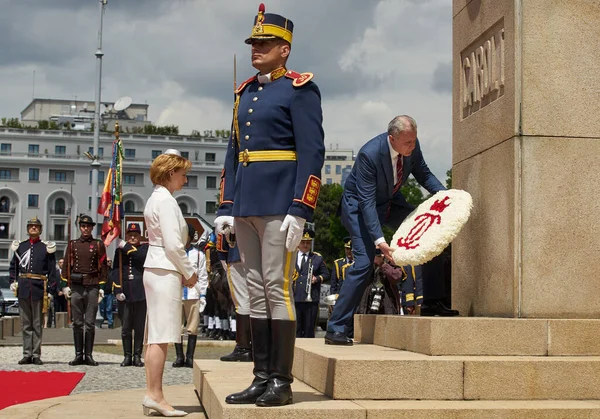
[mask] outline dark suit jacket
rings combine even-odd
[[[341,207],[342,220],[352,235],[360,236],[359,222],[365,225],[373,242],[383,236],[382,227],[385,222],[388,207],[392,204],[392,211],[388,224],[395,229],[414,207],[407,202],[400,191],[393,195],[394,183],[394,176],[388,142],[388,133],[382,133],[365,144],[358,153],[354,166],[344,186]],[[403,185],[411,173],[418,183],[431,193],[446,189],[433,174],[428,167],[424,159],[417,139],[416,146],[411,155],[403,157],[403,170],[402,183]]]

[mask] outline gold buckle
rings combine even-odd
[[[246,149],[242,152],[242,156],[243,166],[247,166],[250,159],[250,157],[248,149]]]

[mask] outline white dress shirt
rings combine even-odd
[[[300,251],[298,251],[297,262],[297,266],[301,268],[302,268],[302,263],[303,255],[306,255],[306,259],[308,262],[309,254],[310,253],[303,253]]]
[[[397,151],[394,150],[392,146],[388,135],[388,145],[390,152],[392,168],[393,176],[394,180],[394,184],[395,186],[398,181],[397,171],[396,167],[398,159],[398,158],[402,158]],[[375,246],[377,246],[385,241],[385,237],[381,237],[374,241]]]

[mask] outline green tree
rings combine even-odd
[[[18,128],[22,129],[23,127],[18,118],[2,118],[1,121],[1,125],[6,127],[9,128]]]
[[[330,185],[322,185],[321,188],[317,205],[314,213],[313,220],[315,227],[315,250],[319,252],[324,258],[327,265],[332,266],[334,260],[343,256],[343,238],[349,235],[336,214],[343,191],[342,185],[336,184]]]
[[[409,177],[405,184],[401,187],[401,191],[405,198],[407,202],[415,206],[417,206],[425,200],[423,192],[420,186],[417,182],[413,177]]]
[[[449,169],[446,173],[447,178],[446,181],[446,188],[448,189],[452,189],[452,169]]]
[[[43,130],[48,130],[50,124],[48,120],[40,120],[42,121],[38,121],[38,129]]]

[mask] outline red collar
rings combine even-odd
[[[35,244],[36,242],[40,241],[39,235],[38,237],[34,239],[30,238],[29,241],[31,245]]]

